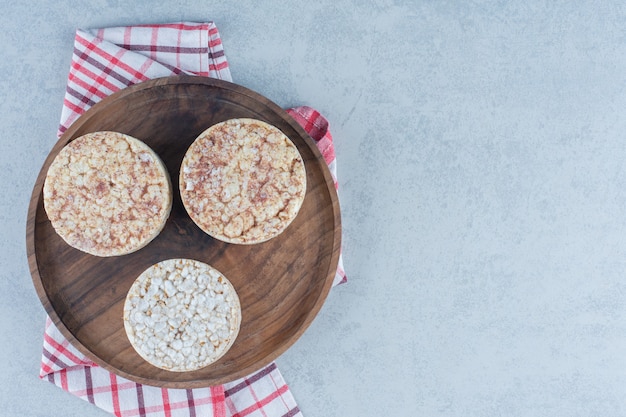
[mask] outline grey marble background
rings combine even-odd
[[[106,416],[104,412],[37,378],[45,313],[32,286],[25,253],[26,212],[34,180],[55,139],[75,29],[184,20],[214,20],[219,27],[235,81],[265,95],[284,107],[306,103],[328,116],[336,142],[348,284],[335,289],[309,331],[277,361],[305,416],[626,416],[626,20],[623,2],[535,1],[470,1],[318,0],[314,2],[211,2],[184,0],[166,2],[98,0],[87,1],[15,1],[0,12],[0,136],[2,141],[0,195],[0,284],[0,355],[0,416]]]

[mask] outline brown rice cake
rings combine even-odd
[[[166,167],[155,152],[140,140],[117,132],[104,131],[91,133],[77,138],[65,146],[54,159],[47,173],[43,189],[44,207],[54,229],[70,246],[90,254],[103,257],[124,255],[142,248],[155,238],[164,227],[172,206],[172,187]]]
[[[225,242],[241,244],[252,244],[266,241],[282,233],[297,215],[306,194],[306,178],[305,165],[296,147],[287,136],[275,127],[259,120],[242,118],[228,120],[210,127],[197,138],[187,151],[182,163],[179,182],[182,201],[192,220],[206,233]]]
[[[241,321],[241,307],[236,291],[230,282],[218,271],[205,263],[188,259],[169,259],[158,263],[149,268],[136,279],[129,291],[124,304],[124,326],[131,344],[140,356],[156,367],[177,372],[193,371],[204,367],[216,361],[228,351],[238,334]]]

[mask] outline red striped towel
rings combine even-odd
[[[150,417],[205,416],[223,417],[230,416],[273,417],[302,415],[275,362],[249,376],[224,385],[197,389],[168,389],[138,384],[111,373],[93,363],[69,343],[48,318],[46,322],[40,376],[67,391],[117,416],[145,416]],[[103,98],[127,86],[150,79],[184,73],[217,78],[232,82],[228,64],[217,27],[212,23],[180,23],[109,28],[76,32],[73,57],[62,112],[59,136],[85,111]],[[313,109],[306,106],[287,110],[316,141],[337,183],[334,148],[327,120]],[[346,281],[341,259],[334,284]]]

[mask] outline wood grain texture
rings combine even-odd
[[[318,313],[331,287],[339,258],[341,231],[339,205],[330,172],[314,142],[288,114],[269,100],[241,86],[205,77],[182,76],[157,79],[132,86],[107,97],[88,111],[72,125],[55,145],[43,166],[32,193],[27,222],[27,251],[32,278],[41,302],[57,327],[78,349],[103,368],[139,383],[177,388],[195,388],[223,383],[246,375],[274,360],[300,337]],[[98,258],[69,247],[54,231],[43,208],[42,187],[48,167],[61,148],[78,136],[98,130],[115,130],[141,139],[160,155],[168,168],[174,188],[174,201],[171,215],[162,233],[146,247],[132,254],[111,258]],[[210,125],[235,117],[251,117],[265,121],[281,129],[297,146],[305,162],[307,173],[307,194],[298,216],[282,235],[262,244],[248,246],[223,243],[208,236],[192,222],[181,203],[177,178],[184,153],[197,136]],[[194,372],[176,373],[159,369],[145,362],[132,348],[123,328],[122,310],[126,294],[136,277],[152,264],[168,258],[191,258],[210,264],[225,274],[235,287],[241,300],[243,317],[239,336],[228,353],[214,364]]]

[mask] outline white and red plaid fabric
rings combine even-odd
[[[139,384],[111,373],[92,362],[69,343],[48,317],[46,321],[40,377],[116,416],[175,417],[179,416],[218,417],[262,417],[297,416],[302,415],[284,379],[274,363],[248,376],[224,385],[197,389],[168,389]],[[181,22],[169,24],[108,28],[76,32],[74,50],[58,135],[62,134],[85,111],[103,98],[120,89],[149,79],[186,73],[232,81],[230,72],[217,27],[212,23]],[[287,110],[305,129],[316,142],[330,168],[337,186],[334,148],[326,119],[311,107],[299,107]],[[333,285],[346,281],[341,259]]]
[[[77,30],[71,66],[62,114],[59,134],[63,133],[85,110],[103,98],[124,87],[153,78],[182,74],[206,76],[232,81],[229,68],[217,27],[212,23],[197,23],[184,22],[172,24],[132,26],[98,29],[89,31]]]

